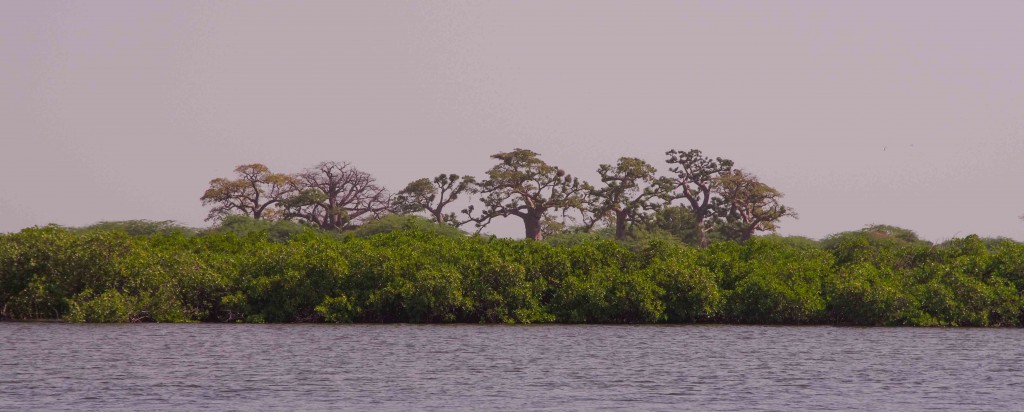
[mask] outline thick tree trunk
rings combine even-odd
[[[702,224],[698,225],[699,239],[699,244],[700,248],[707,248],[709,244],[708,235],[707,237],[707,232],[711,228],[706,227]]]
[[[754,232],[758,230],[758,224],[762,223],[759,221],[755,221],[751,223],[743,223],[743,231],[739,235],[739,242],[745,242],[751,240],[754,236]]]
[[[745,242],[752,238],[758,224],[748,224],[743,227],[740,237],[741,242]]]
[[[616,224],[615,239],[619,241],[625,240],[626,236],[627,220],[627,213],[624,211],[615,211],[616,220]]]
[[[543,236],[541,225],[541,221],[542,215],[533,215],[531,214],[523,216],[523,218],[525,229],[525,235],[527,239],[542,240]]]
[[[707,235],[707,231],[711,229],[705,221],[706,210],[700,209],[692,209],[696,225],[699,235],[699,244],[700,248],[707,248],[709,243]]]

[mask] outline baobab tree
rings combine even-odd
[[[316,225],[323,229],[340,230],[352,228],[362,219],[377,217],[389,211],[391,196],[383,187],[378,185],[372,176],[344,162],[323,162],[295,176],[299,186],[296,194],[281,204],[287,208],[285,217],[301,219]]]
[[[218,178],[210,181],[210,186],[200,198],[204,206],[213,205],[206,220],[221,219],[226,216],[237,214],[244,215],[257,219],[269,218],[279,212],[275,207],[286,198],[296,192],[298,180],[293,177],[285,174],[272,173],[267,166],[258,163],[237,166],[234,170],[237,175],[237,179]]]
[[[715,189],[717,178],[731,171],[734,163],[730,160],[718,157],[714,159],[704,156],[700,150],[695,149],[687,151],[670,150],[665,154],[670,157],[665,162],[675,165],[669,169],[675,174],[672,185],[674,191],[666,195],[665,199],[670,202],[677,199],[686,199],[698,229],[701,247],[707,247],[708,243],[707,233],[713,229],[715,224],[725,212],[719,208],[720,202],[711,200],[717,196]]]
[[[628,226],[644,218],[647,212],[657,209],[660,205],[656,200],[662,197],[671,182],[657,178],[655,167],[639,158],[621,157],[615,165],[601,164],[597,170],[604,186],[592,189],[589,198],[592,215],[591,227],[597,218],[606,216],[614,219],[615,235],[616,240],[625,240]]]
[[[745,241],[751,238],[756,231],[776,231],[778,222],[784,217],[797,217],[796,212],[780,203],[783,193],[762,182],[755,175],[736,169],[717,177],[716,187],[720,195],[720,208],[725,211],[728,231],[735,231],[738,240]]]
[[[433,180],[422,178],[409,183],[405,188],[396,194],[394,204],[395,211],[399,213],[415,213],[425,211],[429,213],[437,224],[447,224],[458,227],[469,222],[459,220],[454,212],[445,213],[444,209],[453,202],[459,199],[461,195],[479,193],[474,176],[460,176],[456,174],[443,174],[436,176]]]
[[[479,191],[485,195],[480,199],[483,205],[480,216],[474,216],[472,206],[462,211],[481,229],[497,217],[515,216],[523,220],[526,239],[543,240],[543,226],[545,221],[553,217],[552,213],[561,213],[564,220],[567,210],[582,208],[584,194],[591,189],[589,185],[567,174],[561,169],[548,164],[539,158],[539,154],[529,150],[518,148],[510,152],[503,152],[490,156],[499,162],[487,172],[488,178],[481,183]]]

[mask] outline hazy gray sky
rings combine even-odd
[[[9,1],[0,1],[0,232],[49,223],[83,225],[102,220],[155,219],[202,226],[206,211],[198,200],[211,178],[230,175],[235,165],[260,161],[281,172],[297,171],[323,160],[349,161],[395,191],[411,180],[444,172],[480,175],[493,164],[487,155],[517,147],[529,148],[572,173],[595,181],[597,165],[625,156],[643,157],[663,170],[665,150],[698,148],[711,155],[727,157],[786,193],[785,202],[800,212],[800,219],[783,221],[781,233],[817,237],[878,222],[904,226],[933,241],[973,233],[1024,238],[1024,120],[1024,2],[857,1],[679,2],[538,1],[534,2],[405,2]],[[496,226],[496,233],[521,236],[520,222]]]

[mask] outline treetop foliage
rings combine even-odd
[[[439,224],[460,228],[472,222],[478,233],[495,219],[514,218],[523,222],[525,238],[537,240],[562,233],[609,232],[619,242],[657,237],[675,238],[703,248],[722,240],[747,241],[759,233],[774,233],[785,219],[799,217],[793,208],[782,203],[783,193],[747,170],[737,167],[731,159],[708,156],[698,149],[665,151],[668,174],[660,174],[657,167],[638,157],[621,157],[614,163],[597,166],[598,182],[591,184],[542,159],[538,152],[519,148],[489,156],[496,162],[481,179],[469,174],[446,173],[416,179],[394,194],[378,183],[372,175],[346,162],[325,161],[297,173],[279,173],[260,163],[237,165],[233,177],[214,178],[200,200],[210,208],[207,220],[219,221],[238,215],[271,222],[286,221],[340,233],[350,231],[389,215],[421,215]],[[883,224],[864,229],[860,235],[897,239],[908,242],[920,241],[914,233]],[[843,239],[825,239],[832,244]]]
[[[541,160],[536,152],[518,148],[510,152],[503,152],[490,156],[499,163],[486,172],[488,178],[481,183],[479,191],[485,195],[480,200],[483,206],[478,216],[473,216],[473,208],[467,208],[464,213],[481,228],[490,223],[494,218],[514,216],[523,220],[527,238],[540,240],[543,236],[543,224],[545,220],[555,218],[552,214],[561,212],[563,222],[567,217],[567,212],[573,209],[583,210],[584,194],[591,188],[588,184]]]

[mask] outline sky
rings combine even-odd
[[[190,226],[209,226],[200,198],[212,178],[230,176],[235,165],[259,162],[278,172],[297,172],[324,160],[349,161],[395,192],[417,178],[449,173],[481,175],[494,164],[489,155],[520,147],[536,151],[547,161],[589,181],[597,180],[597,166],[627,156],[643,158],[667,173],[664,151],[694,149],[729,159],[786,194],[784,200],[800,217],[782,221],[780,234],[817,238],[878,223],[910,228],[932,242],[971,234],[1024,238],[1024,41],[1024,2],[823,1],[526,1],[522,2],[374,1],[209,2],[205,1],[9,1],[0,2],[0,233],[50,223],[78,226],[106,220],[174,220]],[[488,230],[502,236],[522,236],[521,223],[509,220]]]

